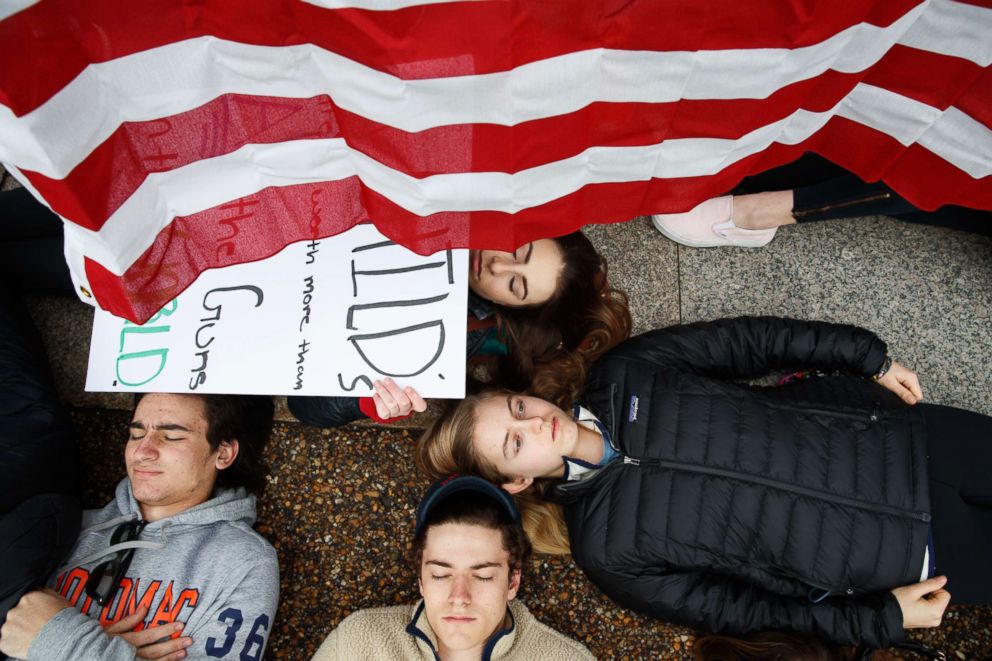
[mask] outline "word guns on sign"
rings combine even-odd
[[[204,272],[196,282],[141,327],[97,309],[86,386],[90,391],[151,391],[217,393],[319,395],[368,395],[373,380],[389,375],[431,397],[461,397],[464,393],[467,253],[459,249],[422,257],[384,238],[371,224],[362,224],[339,236],[293,244],[269,259]]]

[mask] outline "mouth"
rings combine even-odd
[[[152,477],[150,476],[160,475],[161,471],[149,469],[150,468],[134,468],[133,472],[135,476]]]
[[[552,441],[555,442],[557,437],[559,425],[558,418],[554,416],[551,423],[551,433]]]
[[[446,616],[442,618],[445,622],[456,624],[465,623],[470,623],[475,621],[475,618],[470,616],[462,616],[454,615],[452,616]]]
[[[475,278],[478,280],[481,276],[482,264],[482,250],[472,251],[471,256],[471,270]]]

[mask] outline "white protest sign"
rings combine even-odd
[[[269,259],[206,271],[185,291],[141,327],[97,309],[94,322],[86,386],[88,391],[118,391],[369,396],[373,380],[389,375],[402,385],[412,385],[425,397],[459,398],[464,395],[467,281],[467,250],[443,251],[425,258],[387,240],[369,223],[330,238],[293,244]]]

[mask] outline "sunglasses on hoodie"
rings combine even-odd
[[[105,606],[113,600],[131,563],[136,549],[132,548],[127,548],[116,551],[111,558],[100,563],[91,571],[84,588],[86,594],[101,606]],[[147,523],[140,520],[133,520],[121,524],[114,529],[110,539],[110,546],[136,540]]]

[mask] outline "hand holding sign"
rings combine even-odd
[[[377,416],[383,420],[408,416],[412,411],[423,412],[427,407],[427,403],[413,387],[400,388],[390,377],[383,380],[377,380],[372,383],[375,390],[373,397]]]

